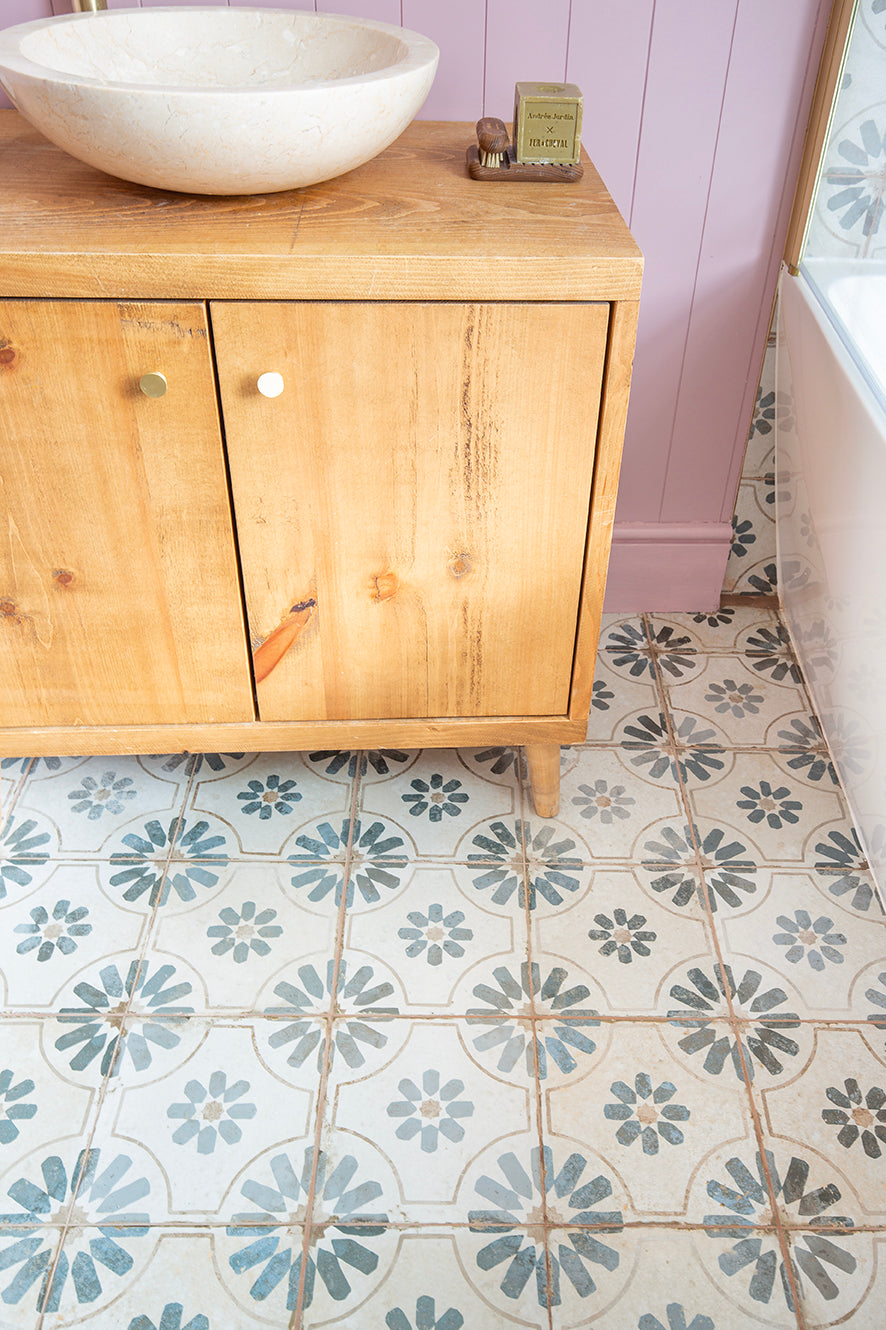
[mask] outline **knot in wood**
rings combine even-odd
[[[378,575],[373,575],[370,579],[370,599],[375,602],[387,601],[395,596],[399,588],[399,579],[394,572],[389,571]]]

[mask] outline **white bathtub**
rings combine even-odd
[[[886,884],[886,264],[862,261],[811,260],[796,278],[783,272],[780,288],[776,389],[785,406],[793,405],[777,430],[776,492],[779,583],[785,617],[882,898]]]

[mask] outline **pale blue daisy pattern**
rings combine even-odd
[[[30,912],[31,923],[18,923],[12,931],[25,937],[16,947],[17,955],[35,954],[36,962],[44,963],[50,960],[56,953],[67,956],[76,951],[79,940],[92,933],[92,925],[85,922],[90,911],[84,905],[71,909],[69,900],[59,900],[54,905],[51,915],[44,906],[34,907]]]
[[[550,1147],[534,1148],[526,1162],[511,1150],[499,1156],[497,1174],[481,1176],[474,1185],[477,1194],[487,1207],[469,1211],[470,1230],[489,1239],[477,1252],[477,1265],[486,1272],[505,1266],[499,1286],[507,1299],[516,1300],[532,1282],[539,1307],[556,1307],[562,1304],[562,1284],[564,1277],[581,1299],[597,1291],[597,1281],[618,1267],[620,1253],[604,1239],[622,1230],[623,1212],[612,1207],[612,1183],[603,1175],[590,1176],[589,1159],[575,1151],[558,1167]],[[534,1218],[543,1203],[564,1226],[570,1226],[560,1242],[554,1237],[547,1251]]]
[[[388,1117],[401,1120],[395,1133],[399,1140],[409,1141],[417,1138],[424,1153],[432,1153],[437,1150],[442,1136],[445,1142],[458,1143],[463,1140],[466,1131],[459,1120],[471,1117],[474,1111],[474,1103],[462,1097],[466,1086],[459,1078],[451,1078],[442,1085],[439,1071],[432,1068],[423,1073],[420,1085],[406,1077],[399,1082],[400,1099],[392,1101],[387,1107]]]
[[[235,1275],[247,1275],[249,1296],[262,1303],[283,1285],[287,1311],[297,1308],[302,1280],[303,1246],[300,1224],[304,1222],[313,1175],[315,1207],[312,1236],[304,1271],[302,1306],[311,1307],[318,1275],[330,1296],[339,1303],[379,1265],[374,1243],[386,1230],[388,1215],[373,1208],[382,1200],[383,1188],[375,1179],[361,1177],[358,1161],[350,1154],[333,1162],[325,1152],[308,1147],[299,1161],[284,1152],[258,1164],[255,1175],[245,1182],[240,1193],[255,1208],[238,1214],[225,1232],[244,1243],[228,1260]]]
[[[172,1104],[167,1109],[168,1118],[182,1122],[171,1138],[176,1145],[194,1143],[199,1154],[212,1154],[218,1142],[230,1145],[238,1143],[243,1135],[239,1122],[256,1118],[257,1106],[250,1102],[240,1102],[251,1087],[247,1081],[239,1080],[229,1084],[227,1074],[220,1069],[211,1074],[206,1086],[195,1079],[189,1080],[184,1088],[185,1101]]]

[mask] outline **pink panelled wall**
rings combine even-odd
[[[584,93],[584,143],[647,256],[634,381],[607,600],[610,609],[706,609],[717,603],[729,548],[731,518],[770,316],[771,303],[830,0],[489,0],[277,0],[277,7],[359,14],[418,29],[441,46],[440,71],[421,116],[472,121],[485,113],[510,119],[517,79],[570,79]],[[0,0],[0,26],[70,10],[69,0]],[[110,0],[110,8],[126,8],[126,0]]]

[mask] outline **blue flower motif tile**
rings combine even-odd
[[[353,780],[330,780],[324,770],[324,764],[311,760],[307,753],[274,753],[252,757],[248,763],[240,764],[224,779],[210,772],[205,779],[198,772],[187,802],[186,816],[195,821],[206,820],[225,837],[226,852],[230,858],[281,856],[303,827],[320,817],[345,816],[349,808]]]
[[[110,1305],[99,1298],[95,1308],[70,1298],[57,1313],[48,1313],[44,1318],[44,1327],[83,1326],[85,1330],[182,1330],[258,1330],[269,1326],[267,1307],[256,1301],[249,1307],[237,1302],[218,1277],[216,1250],[219,1230],[203,1226],[193,1228],[179,1224],[171,1227],[152,1227],[150,1235],[151,1251],[149,1265],[135,1264],[119,1283],[120,1287]],[[102,1236],[95,1228],[85,1236],[90,1247]]]
[[[629,716],[645,713],[658,713],[661,703],[657,682],[646,673],[638,679],[613,665],[612,651],[600,650],[597,656],[586,742],[595,744],[617,742],[621,727]]]
[[[870,1006],[864,995],[869,984],[861,978],[886,964],[886,924],[880,915],[870,916],[853,910],[840,898],[824,894],[821,883],[812,873],[773,872],[770,890],[749,910],[736,917],[717,916],[715,924],[724,958],[737,970],[750,956],[779,976],[779,986],[792,994],[791,1006],[803,1020],[838,1019],[864,1020]]]
[[[765,1150],[733,1151],[728,1147],[709,1158],[695,1183],[700,1195],[702,1185],[708,1199],[707,1234],[717,1254],[721,1285],[732,1284],[739,1296],[746,1296],[762,1310],[770,1307],[796,1311],[796,1292],[803,1296],[814,1292],[820,1309],[839,1298],[841,1286],[857,1284],[853,1278],[862,1252],[870,1258],[870,1236],[855,1235],[852,1213],[855,1199],[829,1165],[796,1140],[782,1140]],[[790,1246],[772,1225],[774,1213],[791,1232]]]
[[[321,966],[334,952],[339,910],[330,894],[314,905],[305,900],[303,894],[291,885],[292,872],[286,864],[236,862],[229,867],[222,892],[209,893],[177,911],[160,910],[151,935],[147,958],[156,950],[187,957],[199,972],[205,989],[204,1011],[221,1013],[262,1011],[264,1001],[259,997],[271,977],[288,964],[307,956],[322,956]]]
[[[628,1275],[618,1238],[624,1226],[624,1194],[621,1182],[578,1142],[561,1140],[541,1148],[527,1136],[503,1138],[474,1162],[465,1182],[473,1197],[468,1234],[458,1240],[466,1265],[490,1273],[495,1281],[489,1295],[494,1307],[504,1309],[531,1295],[541,1309],[568,1307],[573,1323],[579,1307],[591,1308],[604,1297],[610,1302],[624,1288]],[[547,1244],[538,1220],[542,1215],[550,1226]]]
[[[398,1330],[592,1330],[726,1330],[847,1324],[879,1330],[886,1287],[886,916],[778,616],[752,605],[695,614],[606,616],[594,683],[589,741],[563,748],[561,813],[552,821],[535,817],[520,750],[318,752],[5,760],[0,879],[0,1310],[18,1330],[253,1330],[257,1326]],[[737,523],[747,586],[772,589],[775,563]],[[761,495],[771,495],[762,443],[781,404],[765,390],[754,421]],[[864,767],[871,739],[846,719],[839,754]],[[816,656],[824,670],[839,642],[821,637]]]
[[[526,961],[528,943],[525,911],[518,903],[516,890],[512,891],[505,902],[498,906],[479,882],[486,872],[458,864],[436,865],[411,865],[404,877],[402,891],[377,903],[372,909],[349,909],[345,915],[344,956],[347,961],[354,952],[373,956],[385,969],[397,975],[399,1011],[408,1015],[463,1015],[474,1002],[472,992],[478,969],[482,969],[493,955],[517,970]]]
[[[461,1186],[466,1169],[474,1158],[505,1133],[520,1133],[535,1126],[534,1075],[523,1066],[518,1075],[501,1076],[475,1046],[473,1029],[464,1021],[423,1022],[399,1018],[394,1024],[405,1027],[394,1035],[388,1058],[373,1069],[348,1066],[342,1059],[334,1063],[330,1075],[324,1140],[332,1150],[334,1142],[355,1137],[371,1140],[383,1154],[395,1177],[398,1211],[413,1223],[466,1224],[473,1199],[466,1199]]]
[[[280,1079],[266,1057],[271,1022],[261,1018],[231,1022],[195,1018],[190,1023],[187,1054],[146,1075],[131,1062],[124,1063],[111,1082],[101,1107],[93,1141],[107,1153],[121,1149],[135,1137],[151,1154],[163,1176],[163,1189],[152,1210],[152,1224],[229,1222],[239,1203],[230,1199],[234,1181],[253,1158],[267,1150],[288,1147],[294,1138],[307,1141],[315,1127],[317,1076],[300,1086]]]
[[[54,825],[53,854],[69,858],[106,859],[121,833],[134,821],[143,822],[158,819],[167,823],[179,815],[183,793],[182,785],[172,775],[161,770],[147,771],[142,759],[121,755],[112,757],[69,759],[57,771],[40,764],[30,772],[18,800],[17,808],[36,817],[49,817]]]
[[[74,1308],[105,1306],[124,1288],[127,1278],[146,1267],[155,1245],[149,1224],[159,1195],[159,1174],[149,1154],[129,1141],[123,1150],[106,1152],[94,1146],[83,1150],[66,1141],[54,1143],[53,1152],[33,1154],[19,1162],[3,1199],[4,1214],[0,1218],[0,1247],[4,1280],[0,1296],[7,1305],[21,1306],[25,1315],[34,1309],[70,1318]],[[70,1219],[57,1256],[58,1240]]]
[[[351,1069],[370,1070],[391,1055],[396,1039],[403,1037],[403,1027],[392,1019],[400,1014],[399,985],[396,975],[374,959],[354,952],[337,961],[319,959],[285,967],[263,991],[263,1015],[273,1018],[265,1028],[266,1059],[281,1078],[303,1085],[306,1077],[316,1076],[343,1061]]]
[[[686,900],[671,891],[658,891],[659,871],[619,866],[596,869],[588,889],[579,899],[533,922],[532,940],[533,956],[538,963],[578,966],[588,977],[599,1012],[636,1016],[665,1015],[669,1008],[669,977],[678,965],[714,958],[713,937],[697,893],[690,892]]]
[[[578,965],[566,966],[544,958],[539,962],[525,963],[516,971],[505,965],[488,965],[474,973],[473,1004],[467,1008],[473,1049],[486,1067],[504,1077],[534,1076],[547,1085],[572,1077],[578,1078],[601,1056],[598,1012],[593,1004],[596,985]]]
[[[740,753],[735,754],[730,768],[716,783],[706,787],[695,785],[689,791],[690,806],[699,825],[721,824],[745,844],[749,858],[758,864],[804,864],[818,842],[826,840],[831,830],[840,829],[851,835],[839,797],[833,789],[811,788],[799,779],[788,777],[768,753]],[[821,854],[821,861],[826,862],[829,855]],[[844,847],[833,847],[838,855]],[[839,857],[833,866],[841,866]]]
[[[53,1142],[75,1133],[85,1146],[94,1122],[102,1085],[101,1074],[94,1075],[89,1083],[76,1086],[50,1066],[45,1055],[45,1046],[62,1031],[52,1019],[28,1019],[20,1018],[0,1024],[0,1179],[7,1179],[7,1186],[20,1160],[44,1150],[48,1155]],[[0,1184],[0,1195],[6,1194]]]
[[[858,1025],[851,1027],[821,1027],[817,1033],[812,1056],[790,1086],[770,1085],[756,1087],[767,1146],[779,1149],[785,1140],[798,1143],[791,1148],[816,1163],[817,1172],[828,1168],[835,1187],[843,1196],[835,1211],[848,1214],[851,1224],[882,1227],[886,1219],[886,1203],[883,1190],[886,1173],[886,1065],[882,1041],[873,1030]],[[793,1222],[803,1223],[799,1213]]]
[[[25,895],[8,896],[0,905],[0,984],[5,990],[6,1011],[57,1011],[70,978],[92,962],[122,948],[138,949],[146,937],[145,916],[108,899],[99,888],[99,868],[85,863],[53,864],[43,884]]]
[[[538,1306],[534,1287],[512,1301],[507,1309],[495,1308],[488,1291],[497,1287],[491,1273],[478,1266],[471,1255],[470,1266],[464,1257],[454,1231],[434,1228],[407,1228],[399,1230],[400,1239],[394,1263],[383,1283],[350,1314],[340,1308],[333,1312],[334,1322],[345,1330],[360,1330],[367,1325],[383,1330],[468,1330],[472,1326],[482,1326],[486,1330],[511,1330],[515,1323],[533,1330],[548,1330],[547,1312]],[[323,1309],[312,1305],[304,1310],[301,1330],[313,1330],[324,1325]]]
[[[802,1025],[797,1012],[797,992],[779,985],[780,976],[750,957],[735,957],[732,964],[709,966],[690,966],[681,974],[675,972],[670,991],[671,1000],[669,1041],[691,1064],[711,1076],[744,1080],[786,1078],[805,1064],[812,1041],[812,1029]]]
[[[186,1057],[195,1036],[189,1018],[204,1001],[202,984],[194,969],[178,958],[155,953],[146,960],[127,954],[108,957],[70,980],[61,995],[56,1022],[61,1031],[46,1052],[53,1066],[73,1080],[90,1082],[98,1070],[102,1076],[116,1076],[128,1065],[145,1076]]]
[[[346,1313],[363,1300],[383,1281],[395,1258],[398,1237],[387,1225],[391,1210],[397,1211],[394,1181],[384,1158],[373,1146],[355,1137],[341,1138],[327,1150],[293,1141],[287,1148],[269,1151],[253,1159],[234,1184],[233,1201],[239,1207],[217,1242],[222,1282],[241,1303],[250,1299],[275,1313],[281,1322],[299,1307],[330,1318],[335,1307]]]
[[[671,681],[667,687],[668,706],[675,726],[679,728],[689,716],[698,724],[714,726],[719,742],[728,747],[775,746],[777,731],[790,727],[792,720],[808,715],[808,704],[805,689],[790,676],[778,679],[755,668],[761,657],[711,654],[706,656],[703,667],[687,681]]]
[[[676,759],[671,749],[661,770],[655,761],[637,761],[638,751],[628,740],[616,749],[591,746],[569,750],[561,780],[561,801],[557,824],[576,839],[574,854],[586,864],[602,860],[628,860],[643,830],[658,820],[681,818],[681,808]],[[531,825],[535,836],[543,835],[546,823],[532,818]],[[531,860],[536,856],[533,840],[527,838],[527,853]],[[664,734],[662,748],[670,743]]]
[[[407,771],[396,774],[386,781],[365,785],[361,792],[361,811],[364,822],[377,816],[388,820],[405,829],[411,848],[411,857],[452,859],[461,856],[461,846],[469,829],[489,819],[513,820],[520,807],[519,782],[515,764],[506,762],[502,754],[489,752],[489,761],[479,762],[476,752],[463,754],[455,749],[422,752]]]
[[[587,1142],[599,1159],[607,1162],[625,1189],[624,1208],[626,1220],[697,1224],[703,1222],[703,1208],[693,1199],[692,1184],[703,1161],[724,1142],[744,1141],[752,1149],[755,1141],[750,1095],[744,1081],[708,1077],[701,1067],[686,1061],[675,1048],[668,1025],[620,1020],[599,1033],[605,1042],[605,1053],[572,1082],[543,1088],[544,1116],[553,1143],[561,1138]]]

